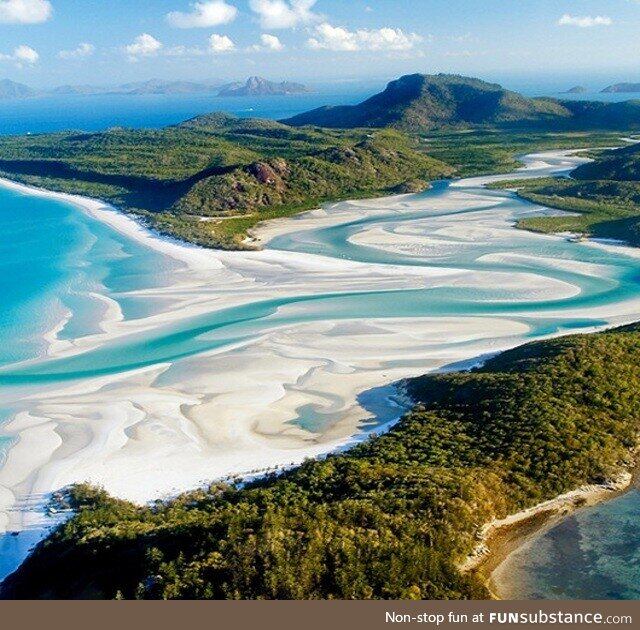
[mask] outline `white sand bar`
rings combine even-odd
[[[90,481],[123,498],[143,502],[202,485],[217,478],[301,462],[350,443],[375,411],[363,393],[417,375],[468,361],[528,342],[539,301],[558,300],[558,309],[544,312],[544,319],[598,318],[600,327],[639,319],[640,300],[599,301],[591,307],[571,306],[592,280],[616,282],[614,272],[603,262],[580,260],[561,262],[542,250],[563,246],[567,239],[515,231],[512,224],[523,213],[547,212],[534,206],[513,208],[513,199],[505,192],[488,193],[478,187],[494,178],[457,181],[445,194],[403,196],[338,204],[288,220],[270,222],[256,234],[264,244],[279,236],[352,222],[358,219],[397,216],[393,221],[364,223],[347,241],[372,255],[404,255],[402,265],[285,251],[225,252],[204,250],[161,238],[99,201],[29,189],[3,180],[1,184],[26,192],[65,200],[130,237],[182,262],[170,285],[146,291],[171,303],[146,318],[127,321],[115,304],[106,309],[101,333],[78,340],[60,340],[52,330],[49,357],[68,357],[100,348],[222,309],[277,298],[379,291],[434,290],[434,294],[479,291],[481,307],[494,291],[492,304],[517,303],[524,306],[516,317],[506,312],[415,313],[385,317],[373,312],[355,317],[307,317],[313,303],[294,303],[280,308],[277,319],[261,323],[257,332],[230,345],[132,370],[24,389],[18,405],[20,411],[0,430],[16,440],[0,470],[0,531],[19,531],[41,522],[43,513],[25,508],[28,503],[72,483]],[[569,169],[582,161],[565,151],[531,156],[528,169],[509,176],[542,175]],[[610,250],[639,264],[629,249],[612,246],[566,243],[566,247],[583,247],[606,253]],[[401,413],[392,402],[379,401],[389,420]],[[492,272],[486,265],[504,265],[505,272]],[[522,253],[509,250],[516,243],[528,250]],[[383,299],[394,302],[393,292]]]

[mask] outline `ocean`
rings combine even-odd
[[[114,345],[108,343],[84,354],[48,361],[46,338],[54,329],[60,342],[78,342],[99,332],[107,310],[117,305],[125,321],[134,321],[171,308],[151,291],[172,282],[182,264],[90,217],[70,203],[35,196],[0,188],[0,286],[4,304],[0,315],[0,395],[0,424],[28,406],[20,388],[30,395],[39,388],[53,388],[97,376],[115,377],[134,368],[176,363],[215,350],[223,350],[267,334],[270,330],[329,320],[360,321],[374,316],[382,320],[467,317],[471,319],[498,317],[521,324],[526,331],[517,335],[519,343],[560,332],[577,331],[607,323],[600,313],[636,298],[640,291],[640,261],[619,251],[516,232],[490,209],[496,199],[515,219],[532,212],[532,205],[516,200],[504,201],[504,194],[467,188],[478,204],[462,210],[476,223],[477,240],[458,233],[450,214],[435,215],[428,204],[446,196],[454,198],[463,191],[443,182],[421,196],[399,216],[396,210],[337,226],[301,231],[278,238],[269,246],[273,251],[325,256],[333,261],[348,260],[384,268],[464,269],[469,274],[499,274],[500,279],[522,274],[539,279],[541,291],[531,293],[496,282],[494,286],[411,286],[391,292],[383,286],[378,290],[296,295],[284,298],[255,300],[239,306],[214,311],[171,327],[154,328]],[[285,117],[326,103],[358,102],[376,90],[367,89],[268,99],[216,99],[208,96],[168,97],[63,97],[0,103],[0,133],[37,133],[71,128],[97,130],[116,125],[137,127],[162,126],[219,108],[241,116]],[[636,538],[625,544],[603,544],[603,526],[591,526],[588,515],[597,520],[604,510],[608,531],[617,531],[640,518],[640,498],[637,493],[581,514],[578,528],[583,557],[576,552],[571,558],[590,570],[591,581],[577,577],[563,595],[584,599],[592,592],[627,597],[638,595],[633,585],[640,581]],[[548,565],[522,564],[535,583],[531,594],[549,596],[557,592],[550,578],[567,559],[562,555],[550,556]],[[370,233],[405,239],[417,234],[429,247],[394,251],[358,242],[358,235]],[[300,405],[298,418],[290,423],[314,431],[326,430],[337,416],[318,412],[318,405]],[[0,552],[20,554],[27,538],[0,538]],[[578,291],[564,297],[545,298],[547,285],[560,292],[573,287]],[[13,441],[11,437],[0,438],[0,467]],[[615,587],[604,587],[611,582],[611,567],[618,567]],[[472,347],[474,338],[459,343]],[[163,374],[156,385],[169,382]],[[413,369],[420,374],[422,362]],[[594,582],[603,585],[594,592]]]
[[[568,599],[593,600],[639,600],[640,594],[640,491],[635,489],[619,497],[594,507],[581,510],[542,534],[535,536],[506,560],[496,573],[502,596],[509,599],[563,600]]]
[[[136,128],[158,128],[179,123],[190,118],[206,113],[222,111],[241,117],[258,117],[279,120],[325,105],[356,104],[384,87],[384,82],[379,83],[335,86],[307,94],[261,97],[218,97],[212,94],[162,95],[133,95],[47,96],[16,100],[0,100],[0,134],[4,135],[41,133],[68,130],[98,131],[117,126]]]
[[[46,96],[17,100],[0,100],[0,135],[44,133],[68,130],[98,131],[117,126],[136,128],[158,128],[178,123],[201,114],[220,111],[243,117],[257,117],[279,120],[326,105],[355,105],[385,88],[386,80],[326,85],[309,94],[261,97],[218,97],[212,94],[162,95],[140,95]],[[529,96],[547,96],[560,99],[614,102],[640,97],[632,94],[604,94],[597,92],[574,95],[559,93],[555,85],[533,82],[514,81],[508,88],[518,90]]]

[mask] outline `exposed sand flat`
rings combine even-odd
[[[11,186],[21,191],[66,200],[125,234],[182,262],[169,285],[144,292],[169,305],[142,319],[126,321],[117,305],[106,297],[101,332],[76,341],[58,340],[54,329],[49,336],[51,357],[68,357],[226,308],[280,297],[433,289],[493,292],[493,300],[529,305],[514,316],[503,314],[422,315],[378,317],[373,313],[313,320],[311,302],[286,304],[244,337],[224,347],[134,370],[29,388],[20,394],[19,412],[1,431],[18,439],[0,472],[0,530],[16,531],[34,524],[43,514],[22,508],[26,498],[43,496],[73,482],[91,481],[124,498],[142,502],[192,488],[217,478],[301,462],[349,443],[361,435],[362,423],[373,415],[364,393],[412,376],[464,362],[521,344],[528,339],[538,300],[559,300],[558,310],[547,310],[544,318],[601,318],[606,325],[639,319],[640,299],[569,309],[559,303],[581,293],[571,279],[553,277],[558,263],[542,255],[533,261],[500,252],[500,242],[556,243],[561,239],[515,231],[505,193],[489,196],[460,181],[449,194],[435,197],[412,195],[339,204],[289,220],[270,223],[257,233],[265,242],[279,235],[397,212],[398,221],[383,228],[364,226],[351,241],[372,250],[409,253],[441,264],[380,264],[281,251],[223,252],[204,250],[158,237],[125,216],[96,201]],[[480,254],[510,267],[508,272],[498,273],[465,265],[465,251],[480,244],[488,250]],[[577,163],[567,153],[553,153],[535,157],[535,173],[550,173]],[[608,275],[600,266],[577,262],[564,269],[590,277]],[[396,402],[378,403],[387,422],[402,413]],[[402,222],[404,214],[427,209],[425,220]],[[383,300],[393,306],[392,292]]]

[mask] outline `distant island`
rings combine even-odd
[[[36,90],[24,84],[5,79],[0,82],[0,99],[7,100],[22,99],[50,95],[88,96],[101,95],[164,95],[187,94],[208,94],[226,97],[272,96],[308,93],[310,89],[301,84],[287,81],[277,82],[270,81],[262,77],[252,76],[245,82],[224,83],[220,78],[201,81],[168,80],[156,79],[113,86],[105,86],[84,84],[59,86],[49,90]]]
[[[158,79],[152,79],[147,81],[130,83],[112,87],[106,87],[86,85],[66,85],[55,88],[49,93],[61,95],[85,95],[110,94],[133,95],[170,94],[215,93],[219,88],[219,81],[203,82],[199,83],[187,81],[166,81]]]
[[[602,93],[640,93],[640,83],[618,83],[609,86],[602,91]]]
[[[587,88],[583,86],[575,86],[564,92],[562,93],[565,94],[584,94],[588,92]]]
[[[257,76],[252,76],[244,83],[232,83],[222,87],[218,93],[218,96],[225,97],[267,96],[278,95],[286,95],[308,93],[311,91],[306,86],[298,83],[285,81],[279,83],[273,82]]]
[[[23,84],[6,79],[4,80],[0,80],[0,99],[6,100],[15,99],[27,98],[38,95],[38,92]]]

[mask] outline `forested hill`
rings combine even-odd
[[[604,482],[631,465],[640,425],[640,325],[609,332],[534,343],[503,354],[476,371],[423,377],[408,383],[408,390],[420,404],[387,434],[322,461],[310,461],[296,470],[240,488],[218,485],[146,507],[138,507],[87,487],[74,488],[60,503],[73,506],[79,513],[40,544],[18,572],[4,582],[1,594],[4,598],[276,598],[280,599],[355,598],[455,599],[484,597],[488,594],[477,575],[462,575],[455,566],[474,548],[482,524],[554,497],[585,484]]]
[[[133,129],[115,128],[97,133],[70,132],[14,137],[0,137],[0,175],[40,187],[104,199],[120,208],[143,216],[151,226],[165,233],[200,245],[235,249],[246,247],[247,230],[262,220],[287,216],[316,207],[324,202],[365,196],[372,197],[399,191],[424,190],[430,180],[452,176],[454,168],[426,155],[418,140],[393,130],[367,131],[298,130],[269,120],[241,119],[224,114],[209,114],[163,129]]]
[[[624,182],[640,182],[640,142],[623,148],[605,153],[598,157],[596,161],[582,166],[575,171],[572,175],[574,178],[582,180],[604,180]]]
[[[286,124],[294,126],[310,125],[330,128],[389,127],[411,132],[422,132],[438,129],[485,126],[530,127],[553,129],[640,129],[640,100],[623,103],[611,103],[564,101],[547,98],[529,98],[505,89],[499,85],[468,77],[442,74],[434,75],[412,74],[391,82],[384,91],[355,106],[324,107],[284,120]]]
[[[491,187],[516,188],[521,196],[536,203],[572,212],[554,217],[533,217],[521,221],[519,227],[544,232],[573,232],[588,236],[617,239],[640,247],[640,144],[633,144],[620,149],[597,152],[594,161],[584,165],[573,171],[570,178],[513,181],[496,183]]]
[[[0,176],[49,189],[103,199],[123,210],[137,214],[158,231],[204,246],[237,249],[252,247],[251,229],[262,221],[292,215],[332,201],[422,191],[435,179],[509,171],[517,167],[516,156],[536,150],[606,146],[619,142],[619,133],[632,133],[630,112],[640,107],[640,102],[615,104],[616,112],[606,104],[573,103],[576,119],[595,120],[593,132],[571,130],[559,133],[556,122],[573,120],[569,105],[546,99],[529,99],[480,80],[460,77],[411,75],[392,83],[386,91],[355,108],[338,108],[348,119],[336,118],[334,109],[323,124],[358,128],[340,129],[290,126],[270,120],[242,119],[216,112],[162,129],[127,129],[118,127],[95,133],[77,131],[0,138]],[[540,126],[507,130],[503,125],[520,125],[525,120]],[[435,125],[448,128],[425,136],[418,132]]]

